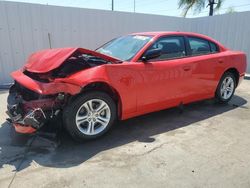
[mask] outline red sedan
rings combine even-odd
[[[122,120],[148,113],[192,102],[215,97],[220,103],[227,103],[233,96],[235,89],[243,78],[246,70],[246,55],[241,52],[229,50],[216,41],[204,35],[182,32],[147,32],[143,33],[136,33],[114,39],[94,51],[81,48],[66,48],[45,50],[34,53],[28,58],[27,63],[22,69],[16,71],[11,74],[15,81],[14,85],[10,89],[8,100],[8,109],[9,121],[12,122],[18,132],[31,133],[39,129],[51,119],[62,117],[63,125],[72,137],[77,140],[92,139],[100,136],[107,132],[117,119]]]

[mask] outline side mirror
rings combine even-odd
[[[161,49],[157,48],[158,49],[152,49],[145,52],[141,59],[142,59],[143,62],[146,62],[148,60],[159,57],[161,54]]]

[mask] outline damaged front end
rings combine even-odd
[[[7,113],[10,118],[8,120],[14,125],[17,132],[24,133],[32,133],[39,129],[48,121],[53,118],[57,118],[64,105],[66,100],[67,100],[67,96],[62,93],[60,93],[53,95],[41,95],[34,92],[22,86],[16,82],[10,89],[9,94],[7,101],[8,102],[7,107]]]
[[[14,125],[17,132],[24,133],[32,133],[39,129],[47,122],[51,119],[56,118],[60,113],[71,97],[81,92],[82,86],[75,83],[69,82],[68,77],[80,71],[101,65],[111,63],[118,63],[120,61],[111,57],[89,50],[80,48],[64,48],[60,49],[53,49],[45,50],[32,54],[29,58],[26,65],[24,66],[23,70],[18,70],[12,73],[11,75],[15,81],[14,85],[10,88],[9,92],[7,109],[7,113],[10,118],[8,120]]]

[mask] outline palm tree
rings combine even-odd
[[[183,16],[186,17],[187,14],[190,9],[192,9],[197,13],[202,12],[200,11],[208,6],[209,6],[209,16],[213,16],[214,12],[214,10],[218,10],[221,7],[222,3],[224,0],[191,0],[179,0],[179,8],[184,8],[183,12]]]

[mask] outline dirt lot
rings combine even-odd
[[[184,112],[180,113],[179,109],[175,108],[150,114],[118,123],[110,133],[98,140],[79,144],[73,142],[64,131],[54,138],[43,136],[29,136],[17,135],[9,124],[5,120],[5,114],[7,91],[0,91],[0,157],[0,187],[60,187],[169,187],[226,187],[250,187],[250,103],[250,81],[245,79],[237,90],[236,95],[228,105],[216,105],[213,100],[209,100],[192,104],[185,106]]]

